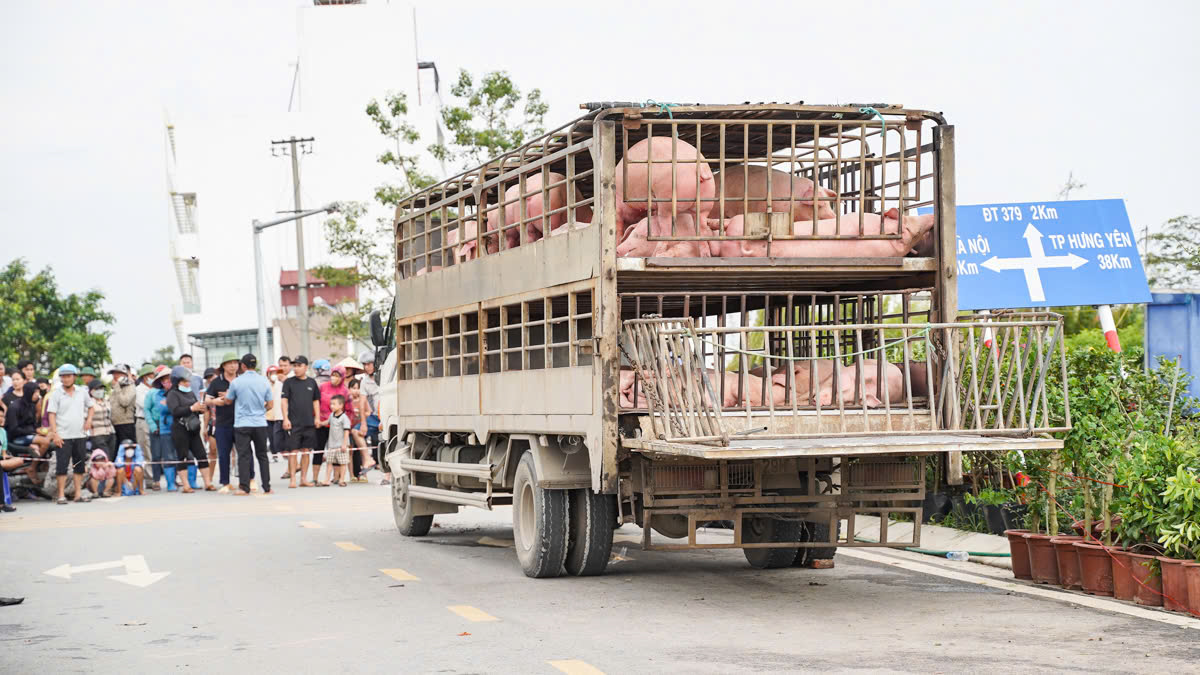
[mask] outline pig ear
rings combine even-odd
[[[885,219],[900,220],[900,216],[898,211],[895,207],[887,211],[884,215]]]

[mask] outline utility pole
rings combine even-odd
[[[307,283],[307,272],[304,254],[303,225],[303,218],[297,218],[295,228],[297,246],[299,313],[301,352],[308,357],[310,349],[310,340]],[[291,157],[293,181],[294,213],[302,213],[301,200],[298,149],[306,154],[311,153],[311,144],[315,138],[297,138],[293,136],[286,140],[272,141],[274,155],[274,147],[289,146],[282,149],[282,153]]]

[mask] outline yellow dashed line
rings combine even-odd
[[[560,660],[548,661],[547,663],[558,670],[569,675],[603,675],[603,672],[587,663],[583,661],[574,659],[570,660]]]
[[[379,571],[399,581],[419,581],[418,577],[414,576],[402,569],[396,568],[379,569]]]
[[[358,545],[351,542],[334,542],[335,546],[345,551],[364,551],[365,549]]]
[[[311,521],[300,521],[299,524],[301,527],[309,529],[322,529],[325,527],[317,522]]]
[[[500,620],[474,607],[465,605],[456,605],[454,606],[448,606],[447,609],[470,621],[477,622],[482,622],[496,621]]]

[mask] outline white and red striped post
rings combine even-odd
[[[1098,315],[1101,327],[1107,344],[1112,351],[1120,353],[1122,350],[1114,320],[1111,306],[1106,304],[1098,307]]]

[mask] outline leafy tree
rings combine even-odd
[[[1143,238],[1144,264],[1151,288],[1194,288],[1200,281],[1200,217],[1181,215],[1168,220],[1162,229]]]
[[[0,356],[9,364],[25,358],[33,361],[38,372],[49,372],[62,363],[99,366],[111,359],[108,343],[111,331],[97,329],[100,325],[113,323],[113,316],[100,306],[105,296],[98,290],[61,295],[52,270],[48,267],[33,275],[25,260],[18,257],[0,271]]]
[[[158,349],[149,357],[143,360],[142,363],[156,366],[161,365],[173,365],[176,363],[175,352],[175,347],[171,345],[167,345]]]
[[[340,212],[325,222],[325,235],[331,255],[354,262],[352,269],[326,265],[314,268],[314,273],[332,285],[358,286],[362,300],[356,307],[345,304],[332,309],[325,336],[365,338],[369,331],[364,318],[373,310],[390,308],[394,286],[393,216],[398,204],[412,194],[437,182],[435,177],[421,169],[419,145],[422,139],[417,129],[407,120],[408,104],[405,93],[393,91],[381,101],[371,99],[365,111],[389,146],[376,160],[395,171],[395,179],[376,187],[372,202],[384,210],[382,214],[371,218],[371,202],[344,202]],[[537,88],[523,96],[506,72],[488,72],[477,80],[464,70],[450,92],[459,102],[441,110],[441,121],[451,135],[447,143],[435,143],[427,149],[436,159],[463,164],[482,160],[516,148],[543,133],[543,120],[548,109]]]

